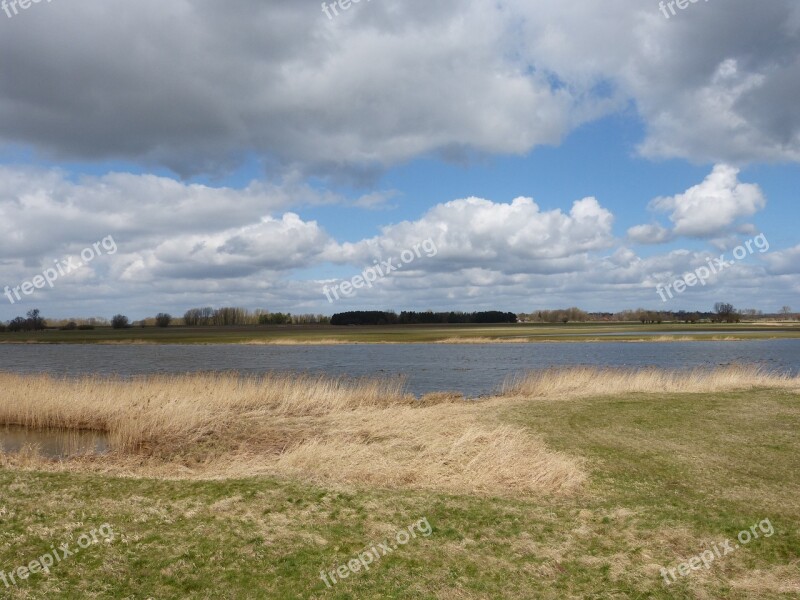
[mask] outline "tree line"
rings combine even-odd
[[[47,328],[47,321],[42,317],[39,309],[33,309],[27,312],[26,317],[17,317],[8,322],[6,325],[0,324],[0,331],[20,332],[23,331],[39,331]]]
[[[185,326],[235,326],[258,325],[298,325],[319,324],[324,325],[329,324],[330,318],[324,315],[316,314],[298,314],[294,315],[290,313],[272,312],[262,309],[251,311],[245,308],[233,307],[226,307],[215,309],[208,307],[188,309],[182,318]]]
[[[439,312],[427,311],[423,312],[405,311],[398,314],[392,311],[351,311],[334,314],[330,320],[330,324],[336,326],[363,325],[407,325],[430,324],[487,324],[516,323],[518,319],[516,313],[496,311],[472,312]]]
[[[274,325],[391,325],[450,324],[556,323],[583,322],[625,322],[638,321],[644,324],[659,324],[665,322],[695,323],[700,322],[725,323],[738,323],[744,318],[755,320],[762,318],[800,319],[800,315],[793,313],[791,307],[783,306],[778,313],[770,315],[756,309],[737,309],[728,302],[717,302],[711,311],[654,311],[641,308],[614,313],[587,312],[575,307],[517,314],[499,311],[463,312],[404,311],[398,314],[394,311],[354,311],[339,313],[332,316],[309,314],[296,315],[259,309],[253,311],[238,307],[226,307],[215,309],[210,307],[189,309],[182,318],[175,319],[168,313],[159,313],[155,316],[131,323],[126,315],[116,314],[110,320],[102,317],[83,319],[54,319],[48,324],[38,308],[28,311],[25,317],[17,317],[6,323],[0,322],[0,332],[27,332],[58,328],[64,330],[85,330],[110,326],[116,329],[135,327],[168,327],[175,324],[192,327]]]

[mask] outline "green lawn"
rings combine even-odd
[[[346,488],[265,479],[207,482],[165,481],[112,478],[103,476],[0,470],[0,570],[10,571],[106,522],[117,532],[113,543],[93,545],[53,567],[49,576],[36,574],[12,589],[0,589],[0,598],[382,598],[798,598],[800,590],[800,396],[786,392],[760,390],[712,395],[645,396],[508,403],[501,417],[543,436],[551,447],[585,459],[591,481],[578,496],[570,498],[488,498],[410,491]],[[429,537],[420,536],[328,590],[319,572],[333,569],[425,516],[434,530]],[[667,587],[659,573],[660,567],[672,567],[765,519],[769,519],[775,534],[755,540]]]
[[[106,327],[88,331],[64,331],[52,330],[34,333],[0,333],[0,343],[23,342],[56,343],[134,343],[138,342],[162,344],[212,344],[285,341],[301,343],[313,343],[334,341],[360,343],[422,343],[463,338],[467,339],[549,341],[624,341],[648,339],[665,335],[691,336],[697,340],[710,339],[716,336],[749,339],[800,337],[800,325],[787,322],[779,325],[739,324],[668,324],[652,325],[609,323],[572,323],[564,325],[525,324],[505,325],[365,326],[342,327],[322,326],[185,327],[155,328],[135,328],[116,330]]]

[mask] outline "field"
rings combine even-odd
[[[792,322],[713,324],[708,323],[688,324],[667,323],[663,324],[615,323],[573,323],[562,325],[528,324],[500,325],[368,326],[335,327],[329,326],[285,326],[207,327],[134,328],[119,330],[104,327],[86,331],[64,331],[50,330],[33,333],[0,333],[0,343],[92,343],[197,344],[317,344],[360,343],[479,343],[500,342],[517,343],[534,342],[726,340],[789,338],[800,338],[800,323]]]
[[[797,598],[800,587],[800,379],[765,374],[754,369],[732,367],[709,372],[611,371],[576,369],[535,373],[510,382],[499,397],[470,402],[444,392],[415,401],[393,383],[280,378],[238,380],[228,376],[159,377],[130,381],[1,376],[0,424],[100,429],[108,433],[115,449],[110,454],[56,462],[30,451],[0,456],[0,570],[9,572],[68,542],[73,551],[80,536],[107,523],[114,533],[49,568],[0,591],[10,598],[729,598]],[[377,558],[366,564],[348,562],[374,547]],[[709,567],[680,567],[687,560],[704,554]],[[729,553],[713,556],[726,540],[732,540]],[[750,539],[740,544],[736,535],[746,530]]]

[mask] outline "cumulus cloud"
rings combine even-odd
[[[659,11],[656,2],[633,5],[627,0],[576,0],[570,3],[518,0],[512,4],[527,17],[522,22],[526,58],[558,75],[559,79],[570,83],[571,89],[611,91],[634,101],[647,133],[638,150],[650,158],[686,158],[699,162],[742,164],[761,161],[800,161],[800,122],[794,100],[800,91],[800,7],[790,0],[756,3],[749,0],[695,3],[668,20]]]
[[[785,275],[800,274],[800,244],[791,248],[779,251],[775,251],[765,256],[764,259],[768,266],[769,272],[774,275]]]
[[[0,53],[9,58],[0,69],[0,135],[7,142],[29,143],[48,154],[91,159],[117,157],[168,166],[182,173],[223,171],[253,152],[267,164],[290,165],[323,173],[345,169],[362,172],[432,152],[455,153],[468,149],[484,152],[522,153],[539,144],[557,143],[568,128],[573,100],[566,90],[554,89],[544,76],[508,64],[501,46],[508,18],[493,5],[446,0],[435,5],[416,0],[397,4],[366,3],[331,23],[314,5],[284,1],[237,0],[229,3],[177,0],[168,7],[155,0],[142,0],[133,12],[123,0],[109,0],[101,5],[89,0],[76,0],[68,5],[54,4],[16,21],[0,38]]]
[[[344,198],[325,190],[318,190],[304,183],[292,180],[278,184],[253,182],[240,189],[183,183],[167,177],[122,173],[82,177],[75,180],[62,170],[25,167],[0,166],[0,255],[8,259],[57,254],[83,248],[87,242],[111,234],[131,248],[151,247],[165,237],[176,238],[184,234],[205,235],[258,223],[261,217],[293,207],[346,202]],[[371,197],[380,198],[380,192]]]
[[[613,215],[594,198],[586,198],[575,202],[568,214],[560,210],[542,211],[533,199],[520,197],[507,204],[474,197],[440,204],[432,208],[418,221],[401,223],[384,228],[379,236],[356,243],[341,245],[329,258],[334,261],[367,262],[380,257],[395,256],[427,239],[433,240],[438,249],[437,261],[443,261],[448,269],[481,266],[508,272],[547,272],[583,269],[586,252],[607,248],[612,244]],[[419,269],[437,269],[434,263],[421,263]]]
[[[329,22],[315,4],[281,1],[234,0],[223,4],[209,0],[139,1],[133,11],[124,0],[73,0],[39,6],[15,18],[0,38],[0,141],[31,147],[48,156],[72,160],[123,159],[170,168],[182,174],[223,172],[254,156],[268,167],[326,174],[366,177],[383,167],[433,153],[453,158],[478,153],[522,154],[539,145],[559,143],[575,126],[634,104],[647,127],[641,150],[646,156],[677,156],[712,162],[800,161],[800,119],[794,105],[800,89],[800,45],[798,7],[792,0],[755,3],[750,0],[701,3],[667,21],[652,3],[633,5],[627,0],[553,2],[549,0],[507,0],[501,3],[416,0],[362,3]]]
[[[0,168],[0,287],[29,280],[55,259],[64,258],[111,234],[119,247],[114,255],[103,255],[58,282],[54,289],[39,290],[22,305],[0,307],[0,316],[6,320],[36,305],[52,316],[106,315],[123,310],[139,317],[165,310],[178,314],[192,305],[240,305],[296,312],[323,312],[363,308],[471,309],[498,308],[520,310],[579,303],[589,309],[642,305],[656,307],[655,283],[673,280],[714,256],[712,251],[675,250],[642,258],[613,236],[614,214],[593,197],[576,200],[569,209],[544,209],[532,198],[520,197],[509,202],[473,197],[440,203],[425,211],[418,219],[386,224],[376,236],[353,242],[336,241],[320,224],[286,208],[293,195],[283,187],[254,184],[241,189],[184,184],[168,178],[121,173],[73,180],[58,170]],[[791,304],[786,294],[800,285],[796,268],[798,248],[755,256],[727,271],[704,290],[694,290],[675,306],[709,306],[725,295],[757,307],[762,293]],[[424,256],[352,299],[329,306],[321,288],[333,278],[354,276],[377,260],[397,256],[429,239],[437,245],[436,256]],[[700,185],[704,193],[688,191],[669,204],[677,225],[683,221],[682,205],[692,206],[693,198],[723,197],[726,216],[748,214],[746,199],[756,198],[736,181],[735,169],[719,169]],[[311,196],[309,201],[326,201],[325,194]],[[164,198],[168,199],[173,211],[165,210]]]
[[[758,185],[743,183],[738,180],[739,169],[728,165],[717,165],[703,182],[675,196],[658,198],[651,202],[650,207],[656,211],[669,212],[669,218],[673,225],[671,233],[657,225],[642,225],[631,228],[628,233],[631,238],[642,243],[649,238],[655,243],[669,239],[670,235],[704,238],[721,237],[731,233],[731,229],[735,226],[741,231],[752,231],[752,226],[740,223],[742,219],[753,215],[766,207],[766,198]]]
[[[265,217],[259,223],[241,228],[207,235],[194,235],[172,236],[151,250],[139,252],[134,260],[120,274],[120,280],[149,280],[165,278],[200,279],[223,279],[236,278],[266,271],[271,272],[291,270],[307,266],[321,254],[329,239],[316,222],[304,222],[297,214],[287,213],[280,219]]]
[[[629,228],[627,233],[630,240],[636,243],[643,244],[659,244],[670,240],[672,238],[670,231],[658,224],[644,224]]]

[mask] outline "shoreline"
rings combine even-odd
[[[85,340],[75,341],[51,340],[0,341],[0,345],[103,345],[107,346],[122,345],[161,346],[205,345],[209,346],[224,345],[247,346],[326,346],[349,345],[494,345],[579,343],[667,343],[688,342],[738,342],[795,339],[800,339],[800,331],[797,335],[775,336],[751,334],[703,337],[703,335],[661,335],[649,337],[631,338],[610,336],[585,338],[573,337],[561,339],[547,338],[473,338],[436,340],[384,341],[335,340],[328,339],[318,340],[284,340],[210,341],[161,341],[134,339],[130,340],[101,340],[91,341]]]

